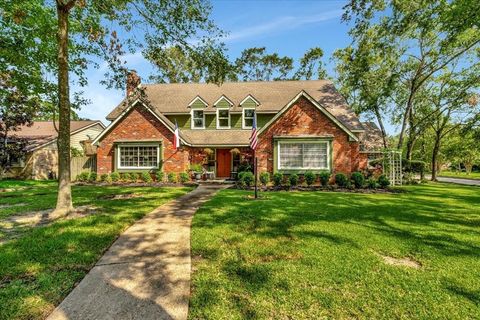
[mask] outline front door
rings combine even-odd
[[[217,174],[216,172],[217,177],[222,178],[226,178],[230,177],[231,167],[231,154],[229,149],[217,149]]]

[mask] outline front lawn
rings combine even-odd
[[[17,238],[0,245],[0,319],[43,319],[52,311],[91,268],[103,253],[122,232],[135,221],[162,204],[188,192],[192,188],[127,187],[120,186],[75,186],[73,190],[74,206],[91,205],[95,207],[95,212],[87,217],[64,220],[59,220],[46,226],[26,228]],[[22,183],[0,181],[0,188],[14,189],[0,194],[0,222],[7,217],[24,214],[33,210],[42,210],[55,207],[56,197],[56,182]],[[117,199],[109,199],[117,194],[132,194],[136,196]]]
[[[469,179],[480,180],[480,172],[473,172],[469,174],[468,174],[465,172],[457,172],[447,171],[443,171],[438,175],[441,177],[447,177],[458,178]]]
[[[368,194],[317,192],[277,192],[263,193],[264,199],[255,201],[246,198],[251,192],[232,190],[224,190],[202,207],[194,216],[192,234],[192,293],[189,315],[191,319],[243,319],[247,318],[292,319],[348,318],[379,319],[405,318],[422,319],[477,319],[480,311],[480,188],[445,184],[429,184],[405,187],[407,192],[396,194]],[[409,266],[388,264],[396,259],[405,259]]]

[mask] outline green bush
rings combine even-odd
[[[118,182],[120,179],[120,174],[117,172],[112,172],[110,175],[112,182]]]
[[[425,161],[415,160],[408,160],[404,159],[403,161],[402,159],[403,170],[404,172],[409,173],[415,174],[419,174],[421,179],[423,179],[425,174],[425,172],[427,165]]]
[[[76,181],[82,182],[86,182],[89,181],[90,172],[83,172],[79,174],[78,174],[76,178]]]
[[[305,171],[304,177],[305,181],[308,186],[310,186],[314,183],[316,179],[316,175],[312,172],[311,171],[307,171],[306,173]]]
[[[319,176],[320,182],[323,187],[326,187],[328,185],[331,175],[332,174],[328,171],[321,171],[319,174]]]
[[[164,178],[164,172],[163,172],[159,170],[158,170],[156,171],[155,172],[155,178],[157,182],[163,182]]]
[[[337,173],[335,176],[335,183],[340,187],[347,187],[349,185],[349,181],[346,175],[342,173]]]
[[[98,176],[96,172],[91,172],[89,175],[89,180],[90,182],[94,182],[97,181]]]
[[[190,181],[190,177],[188,173],[184,172],[183,172],[179,174],[179,179],[181,183],[188,183],[186,182]]]
[[[289,176],[289,180],[290,186],[294,186],[298,185],[299,177],[297,174],[292,174]]]
[[[244,172],[243,173],[241,176],[241,181],[244,182],[245,185],[249,187],[250,186],[254,183],[255,178],[253,173],[248,171]]]
[[[129,173],[121,173],[121,180],[127,182],[131,181],[131,177]]]
[[[355,187],[357,188],[361,188],[363,187],[365,183],[365,179],[364,175],[360,172],[354,172],[353,174],[352,172],[351,178]]]
[[[103,182],[107,182],[107,178],[109,177],[109,174],[105,174],[107,173],[103,174],[100,176],[100,181]]]
[[[369,178],[367,181],[367,187],[370,189],[375,189],[379,186],[378,185],[377,181],[373,178]]]
[[[262,172],[260,175],[259,179],[262,184],[262,185],[266,186],[270,181],[270,174],[267,172]]]
[[[281,186],[283,178],[283,175],[280,173],[278,172],[273,175],[273,182],[276,187]]]
[[[151,183],[153,181],[151,176],[149,172],[142,172],[141,175],[141,180],[146,183]]]
[[[177,181],[177,175],[175,173],[171,172],[169,174],[168,172],[167,179],[169,183],[176,183]]]
[[[379,184],[381,188],[385,188],[389,186],[390,185],[390,181],[389,180],[385,175],[380,175],[382,176],[379,176],[378,180],[378,184]]]

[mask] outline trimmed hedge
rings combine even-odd
[[[363,187],[365,183],[365,179],[364,175],[360,172],[355,172],[351,174],[351,179],[356,188],[361,188]]]
[[[313,172],[309,171],[307,171],[306,173],[305,171],[304,177],[305,181],[308,186],[310,186],[314,183],[315,183],[317,177],[316,176]]]

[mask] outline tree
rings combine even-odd
[[[315,47],[308,50],[300,60],[300,66],[296,72],[293,77],[294,80],[299,80],[303,79],[306,80],[310,80],[314,78],[319,79],[323,79],[327,78],[327,73],[324,67],[322,60],[324,54],[322,49],[318,47]]]
[[[384,46],[394,45],[399,55],[396,60],[394,69],[399,71],[400,82],[404,87],[404,99],[397,107],[400,112],[399,122],[401,126],[397,148],[402,148],[406,132],[410,129],[407,145],[407,158],[411,158],[411,152],[418,133],[411,129],[414,122],[414,112],[417,96],[426,82],[437,74],[443,69],[462,59],[464,68],[469,68],[470,61],[462,58],[478,49],[480,41],[480,35],[478,31],[478,20],[469,18],[463,25],[452,21],[452,11],[459,13],[457,4],[461,3],[463,9],[478,10],[478,2],[468,0],[446,1],[435,1],[425,0],[414,2],[406,0],[399,1],[381,0],[351,0],[345,8],[344,21],[354,21],[354,26],[350,32],[354,43],[362,39],[364,34],[375,27],[379,35],[379,41],[382,45],[375,48],[382,51]],[[471,15],[468,11],[464,11],[465,15]],[[473,15],[478,16],[478,12]]]
[[[480,162],[480,140],[476,138],[472,131],[465,133],[463,131],[459,130],[455,136],[451,139],[445,149],[445,153],[447,158],[459,165],[463,164],[465,168],[467,175],[471,173],[473,165]]]
[[[28,45],[45,48],[46,59],[35,59],[41,70],[57,77],[57,101],[53,102],[58,106],[59,131],[57,140],[59,159],[59,189],[55,214],[65,214],[73,209],[70,182],[70,123],[71,116],[70,85],[70,75],[74,75],[73,80],[84,86],[87,82],[84,72],[89,65],[99,66],[92,61],[91,57],[99,57],[105,60],[109,67],[103,82],[109,87],[122,87],[127,71],[122,57],[128,52],[133,53],[142,48],[162,48],[174,45],[196,53],[193,57],[202,59],[205,47],[212,47],[211,53],[217,44],[214,40],[221,34],[208,16],[212,8],[208,2],[195,0],[107,0],[103,1],[83,0],[3,0],[0,9],[8,16],[21,18],[11,19],[0,26],[3,32],[9,32],[10,28],[23,28],[28,35],[27,39],[35,39]],[[36,27],[32,29],[25,28],[24,22],[36,21]],[[52,59],[52,46],[57,51],[56,60]],[[199,39],[193,45],[191,39]],[[117,36],[119,31],[123,31],[121,37]],[[223,78],[214,75],[213,79]],[[200,37],[204,33],[209,37]],[[24,55],[19,50],[18,55]]]
[[[270,54],[266,54],[266,47],[255,47],[243,50],[240,57],[235,60],[234,66],[234,70],[230,75],[230,80],[236,81],[240,79],[243,81],[259,81],[282,80],[288,79],[288,75],[293,68],[293,59],[287,56],[281,57],[276,53]]]
[[[163,48],[149,48],[146,52],[146,57],[156,66],[158,73],[151,76],[151,80],[162,83],[181,83],[198,82],[202,81],[219,83],[224,81],[228,73],[231,72],[231,66],[228,60],[225,56],[225,49],[223,45],[217,47],[208,45],[203,52],[203,58],[199,56],[197,52],[178,46],[174,46]]]

